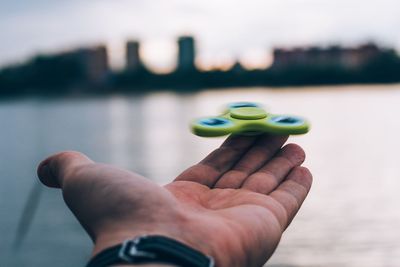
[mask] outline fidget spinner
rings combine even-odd
[[[223,114],[219,116],[202,118],[194,120],[191,125],[192,132],[196,135],[204,137],[213,137],[224,136],[230,134],[238,134],[255,135],[264,133],[268,133],[280,135],[295,135],[304,134],[308,132],[310,128],[310,124],[303,118],[297,116],[287,115],[279,115],[267,113],[259,104],[251,102],[238,102],[229,104]]]

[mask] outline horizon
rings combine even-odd
[[[292,51],[300,49],[308,50],[311,49],[316,48],[325,50],[334,47],[338,47],[342,49],[356,49],[366,45],[375,45],[380,49],[394,49],[394,47],[384,46],[376,42],[370,41],[350,46],[335,43],[320,45],[320,46],[313,44],[298,46],[290,46],[274,47],[269,51],[264,51],[267,55],[268,58],[261,63],[257,65],[244,61],[239,58],[233,58],[229,61],[225,62],[225,64],[219,64],[202,65],[196,59],[196,68],[201,71],[211,71],[216,70],[227,71],[233,68],[238,63],[245,69],[249,71],[269,69],[274,62],[273,53],[274,49],[282,49],[288,51]],[[108,60],[110,61],[109,49],[105,43],[99,43],[86,46],[78,46],[40,53],[32,55],[21,62],[16,62],[3,66],[0,65],[0,69],[20,64],[24,64],[38,56],[56,56],[64,53],[68,53],[81,50],[82,49],[92,49],[98,47],[104,47],[106,48]],[[176,43],[173,43],[173,53],[175,57],[174,61],[169,69],[162,69],[152,68],[143,58],[143,50],[142,46],[145,44],[136,39],[127,40],[124,44],[131,41],[138,41],[141,47],[139,51],[142,60],[142,64],[144,64],[148,70],[155,74],[168,74],[176,71],[178,58],[177,52],[178,50],[178,46],[177,41],[179,37],[187,36],[186,34],[175,38]],[[123,71],[126,67],[126,51],[123,51],[124,58],[122,66],[116,67],[109,63],[110,71]],[[400,53],[395,49],[396,54],[400,57]],[[189,36],[194,37],[196,44],[198,41],[195,36]],[[150,53],[158,50],[149,50]],[[149,48],[145,46],[147,50]]]
[[[165,72],[174,68],[176,56],[176,38],[181,35],[192,35],[196,38],[198,51],[198,65],[202,68],[206,69],[218,66],[229,66],[239,59],[247,68],[258,68],[267,66],[271,61],[271,51],[273,47],[292,47],[313,45],[324,46],[335,44],[346,46],[354,46],[371,41],[383,46],[400,50],[400,36],[397,32],[400,22],[394,11],[400,4],[394,0],[375,1],[366,3],[359,0],[329,2],[320,0],[274,0],[266,2],[261,0],[239,1],[233,5],[226,0],[213,1],[207,0],[187,3],[182,0],[163,1],[156,0],[151,3],[143,0],[110,2],[99,0],[88,2],[70,1],[66,3],[57,3],[47,0],[42,0],[24,4],[0,0],[0,30],[3,34],[3,42],[0,42],[0,66],[23,61],[34,55],[52,53],[77,47],[105,44],[109,52],[110,64],[114,69],[123,67],[125,42],[132,39],[141,41],[141,53],[144,63],[157,72]]]

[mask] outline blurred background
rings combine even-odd
[[[398,14],[400,3],[396,0],[365,1],[357,0],[266,0],[229,1],[225,0],[81,1],[16,1],[0,0],[0,127],[0,266],[83,266],[90,255],[91,242],[63,202],[59,191],[42,187],[36,180],[36,166],[44,157],[61,150],[78,150],[98,161],[117,165],[137,172],[160,184],[165,184],[190,165],[196,163],[222,142],[223,138],[207,139],[193,136],[187,127],[190,120],[199,116],[216,115],[226,103],[237,101],[255,101],[263,104],[274,113],[291,113],[307,117],[314,124],[311,133],[289,140],[303,146],[308,156],[305,164],[314,174],[313,188],[301,211],[285,234],[278,249],[266,266],[275,267],[357,267],[394,267],[400,265],[399,158],[397,151],[400,147],[398,115],[400,111],[400,20]]]

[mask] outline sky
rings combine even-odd
[[[0,66],[21,62],[38,53],[51,53],[83,46],[106,44],[109,50],[110,62],[115,68],[122,67],[124,63],[124,44],[129,39],[142,41],[141,54],[146,64],[159,71],[166,71],[174,67],[176,54],[176,38],[181,35],[195,35],[197,42],[198,56],[197,63],[204,68],[227,65],[238,59],[249,67],[263,67],[271,61],[271,51],[275,46],[284,47],[339,44],[347,46],[354,46],[371,40],[386,46],[395,48],[400,51],[400,0],[394,0],[214,0],[70,0],[66,1],[52,0],[29,0],[23,1],[0,0]]]

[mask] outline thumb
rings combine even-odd
[[[51,156],[41,162],[38,167],[37,172],[39,178],[42,183],[50,187],[61,188],[65,179],[68,178],[69,174],[74,171],[78,167],[84,165],[91,164],[94,162],[83,154],[79,152],[73,151],[65,151]]]

